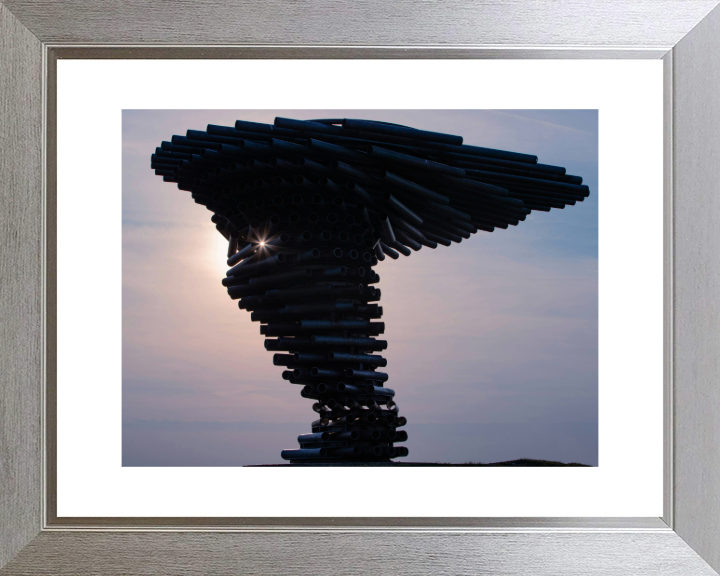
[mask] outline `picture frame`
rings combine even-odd
[[[717,0],[596,3],[511,0],[422,6],[410,2],[349,4],[322,13],[322,3],[310,7],[243,1],[197,4],[188,9],[162,4],[81,0],[71,3],[11,0],[0,3],[0,78],[3,208],[0,230],[0,305],[3,315],[0,352],[0,561],[1,574],[174,573],[279,573],[356,572],[528,574],[716,574],[720,567],[720,457],[714,440],[720,436],[720,396],[716,358],[720,347],[714,301],[720,281],[720,266],[712,253],[720,235],[713,223],[714,194],[720,171],[715,159],[720,142],[720,103],[720,11]],[[53,433],[56,422],[53,391],[54,323],[54,191],[55,181],[54,67],[59,58],[629,58],[662,58],[665,70],[665,495],[663,518],[405,518],[119,519],[62,519],[55,514]]]

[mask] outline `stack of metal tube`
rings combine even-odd
[[[274,126],[238,120],[234,127],[208,125],[205,131],[190,130],[161,144],[151,157],[151,166],[166,182],[172,182],[213,213],[211,220],[228,241],[228,273],[221,283],[257,323],[275,365],[284,367],[283,379],[300,387],[300,395],[311,400],[317,416],[309,433],[298,436],[299,449],[282,450],[282,457],[295,463],[324,462],[382,462],[409,455],[406,447],[396,445],[407,440],[404,417],[400,416],[384,368],[388,361],[377,353],[387,348],[387,341],[376,338],[384,333],[378,274],[372,268],[381,260],[459,242],[480,230],[488,232],[517,225],[533,210],[547,211],[581,201],[590,194],[580,177],[566,174],[564,168],[537,163],[537,156],[464,145],[461,137],[368,120],[332,119],[304,121],[276,117]]]

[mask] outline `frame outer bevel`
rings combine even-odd
[[[82,574],[112,572],[153,574],[250,572],[311,574],[337,560],[338,550],[346,551],[348,559],[336,573],[356,573],[353,566],[364,566],[363,572],[525,574],[662,574],[684,576],[716,574],[688,545],[718,569],[720,457],[720,398],[717,388],[719,340],[717,305],[720,269],[712,251],[719,237],[714,214],[719,169],[720,17],[718,8],[689,34],[690,28],[719,3],[715,0],[662,0],[662,10],[656,2],[626,0],[601,5],[581,0],[573,1],[571,14],[594,20],[590,43],[580,52],[586,57],[619,57],[630,47],[635,57],[652,57],[681,40],[664,64],[672,70],[672,143],[665,155],[672,160],[672,194],[665,193],[672,210],[670,244],[678,259],[666,258],[666,270],[675,281],[670,283],[669,334],[676,339],[669,370],[676,419],[666,457],[666,479],[676,478],[675,490],[666,496],[664,518],[678,533],[630,521],[581,527],[582,520],[535,519],[540,528],[522,530],[532,522],[502,519],[481,530],[482,521],[451,533],[428,521],[424,532],[381,528],[287,531],[201,533],[172,529],[162,532],[49,529],[33,539],[42,528],[41,434],[43,350],[42,299],[43,272],[54,277],[53,262],[43,271],[42,243],[44,228],[51,254],[54,231],[43,220],[43,43],[82,43],[143,44],[149,32],[166,44],[184,44],[190,37],[182,33],[207,29],[208,23],[186,18],[170,29],[157,20],[157,6],[113,0],[94,7],[91,0],[32,2],[28,0],[0,0],[0,144],[0,198],[3,202],[0,225],[0,306],[3,312],[0,334],[0,567],[22,549],[0,574]],[[500,11],[505,17],[477,27],[472,18],[462,21],[463,8],[476,17],[498,2],[455,2],[457,33],[438,28],[438,35],[452,50],[405,53],[397,47],[382,54],[369,46],[366,57],[509,57],[497,49],[505,46],[513,57],[567,57],[577,26],[564,35],[557,21],[535,46],[529,43],[534,33],[521,26],[509,38],[504,36],[522,2],[505,0]],[[200,17],[222,13],[228,5],[263,12],[259,4],[235,0],[196,7]],[[546,27],[569,3],[533,2]],[[392,44],[411,44],[418,19],[393,29]],[[297,48],[257,47],[256,58],[293,53],[295,57],[311,57]],[[288,42],[266,19],[260,33],[249,32],[248,44],[276,33],[275,42]],[[464,33],[494,47],[485,51],[456,45]],[[100,15],[104,28],[89,26],[83,17]],[[348,52],[352,37],[337,45],[337,58]],[[388,550],[381,564],[366,550]],[[212,45],[222,43],[222,36],[204,32]],[[134,57],[141,57],[145,49],[133,47]],[[102,21],[102,6],[113,16]],[[341,33],[348,24],[336,21]],[[48,213],[54,209],[48,196]]]
[[[676,535],[669,531],[662,533],[475,533],[391,533],[380,531],[361,534],[355,532],[271,533],[123,532],[63,532],[44,532],[11,562],[2,576],[78,576],[108,574],[225,576],[229,574],[335,575],[394,574],[398,576],[425,574],[455,576],[459,574],[521,576],[711,576],[717,574]]]
[[[675,418],[674,422],[675,452],[674,530],[716,570],[720,570],[720,9],[716,8],[673,48],[674,88],[673,111],[674,121],[674,210],[675,294],[674,306],[675,326]]]
[[[41,288],[43,284],[41,248],[42,228],[42,46],[40,41],[24,27],[4,5],[0,4],[0,186],[0,368],[0,567],[4,564],[38,534],[42,526],[41,505],[43,494],[41,475],[41,443],[42,337]]]
[[[462,47],[479,46],[541,48],[576,47],[671,48],[717,5],[717,0],[614,0],[610,2],[579,0],[560,2],[549,0],[447,0],[443,2],[418,2],[414,0],[394,0],[391,4],[381,1],[289,2],[282,0],[206,0],[202,2],[150,2],[140,0],[3,0],[24,25],[43,42],[52,44],[183,45],[213,44],[217,45],[300,46],[433,46]]]

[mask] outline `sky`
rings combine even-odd
[[[150,155],[160,142],[189,129],[204,130],[208,123],[230,126],[238,119],[271,123],[276,115],[301,119],[350,117],[378,120],[463,136],[464,143],[537,155],[541,163],[565,166],[569,174],[582,175],[591,197],[566,209],[533,213],[517,226],[489,233],[480,231],[461,243],[378,263],[384,313],[388,383],[407,423],[409,458],[413,462],[492,462],[530,458],[598,465],[598,116],[596,110],[123,110],[122,306],[123,466],[235,466],[282,463],[280,450],[297,447],[296,435],[311,432],[312,402],[299,396],[299,387],[283,381],[256,323],[230,299],[220,282],[226,273],[227,243],[210,221],[211,213],[150,170]]]

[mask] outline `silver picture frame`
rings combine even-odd
[[[616,0],[612,2],[535,0],[461,0],[443,3],[395,1],[283,3],[277,0],[180,3],[127,0],[0,0],[0,411],[0,574],[302,574],[567,574],[711,576],[720,570],[720,315],[720,262],[714,249],[720,245],[720,32],[720,0]],[[55,265],[55,65],[60,58],[642,58],[663,59],[665,95],[664,222],[665,367],[664,512],[661,518],[63,518],[56,516],[54,435]]]

